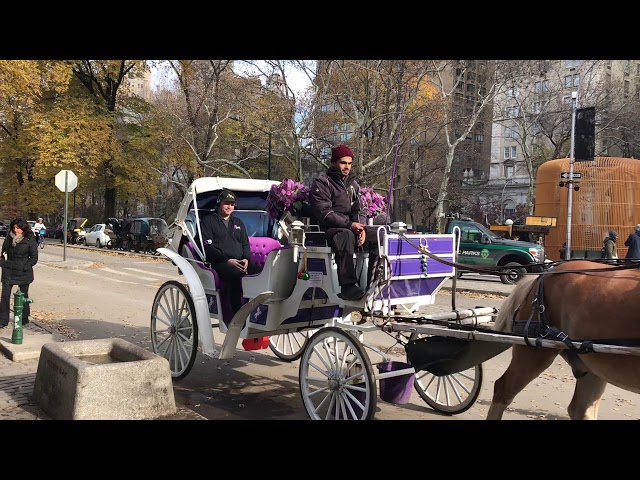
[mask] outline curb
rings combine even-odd
[[[490,295],[499,296],[505,298],[511,294],[505,292],[485,290],[480,289],[468,288],[456,288],[456,293],[460,293],[464,294],[466,292],[485,295]],[[442,290],[445,290],[449,292],[453,292],[453,287],[442,287]]]

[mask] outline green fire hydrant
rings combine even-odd
[[[25,304],[33,302],[31,298],[25,297],[22,291],[18,290],[14,295],[14,325],[12,335],[12,344],[22,344],[23,339],[22,324],[22,318],[23,308]]]

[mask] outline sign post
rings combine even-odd
[[[67,227],[68,229],[68,193],[77,187],[77,177],[71,170],[62,170],[57,174],[55,176],[55,184],[57,188],[65,193],[64,219],[63,228],[63,261],[66,261]]]
[[[568,177],[571,181],[574,177],[574,157],[576,112],[577,96],[577,90],[572,93],[572,119],[571,130],[570,157]],[[571,257],[571,233],[572,211],[572,203],[573,185],[570,184],[568,189],[567,212],[567,234],[566,243],[565,260],[569,260]]]

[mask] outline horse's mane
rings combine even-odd
[[[516,285],[516,287],[503,303],[499,310],[495,320],[494,330],[505,332],[512,332],[512,319],[515,312],[522,304],[528,295],[534,282],[538,279],[539,275],[525,275]]]

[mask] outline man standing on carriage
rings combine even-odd
[[[240,219],[232,215],[235,208],[236,196],[231,190],[223,189],[217,200],[217,211],[203,217],[201,223],[201,229],[205,252],[207,261],[225,283],[225,290],[230,300],[232,312],[236,313],[242,305],[242,277],[247,274],[260,274],[261,268],[250,260],[250,245],[245,225]]]
[[[341,297],[346,300],[358,300],[364,296],[365,290],[358,286],[358,280],[353,259],[353,255],[357,248],[365,248],[369,250],[369,266],[367,274],[367,290],[370,284],[373,271],[379,254],[375,231],[366,232],[366,214],[361,211],[360,196],[360,187],[351,171],[354,157],[352,152],[345,144],[332,148],[331,167],[312,182],[310,190],[309,201],[315,221],[325,232],[325,236],[335,255],[339,283],[341,287]]]

